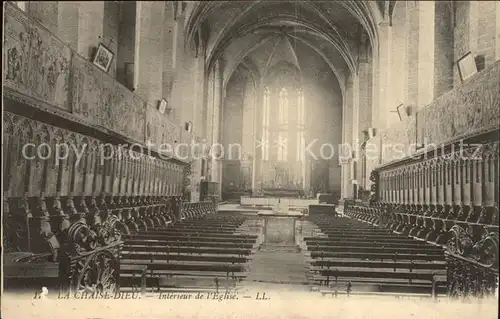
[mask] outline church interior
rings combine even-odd
[[[456,299],[498,297],[499,251],[500,1],[247,1],[8,1],[4,3],[2,146],[2,225],[3,285],[6,292],[38,291],[41,287],[69,294],[192,292],[246,291],[259,284],[276,289],[298,290],[321,296],[390,295]]]

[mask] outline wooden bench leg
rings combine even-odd
[[[141,294],[144,295],[145,295],[147,286],[147,275],[145,270],[142,274],[141,279]]]
[[[431,295],[434,300],[438,299],[437,298],[436,289],[436,282],[434,276],[432,279],[432,290]]]

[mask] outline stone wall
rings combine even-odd
[[[418,113],[380,132],[382,143],[381,165],[401,158],[401,150],[411,150],[412,145],[433,144],[439,146],[443,143],[491,129],[498,128],[500,117],[500,61],[497,62],[440,97],[430,104],[418,111]]]
[[[90,124],[118,134],[131,141],[146,145],[149,141],[157,144],[168,143],[175,145],[180,139],[180,127],[165,115],[159,113],[154,106],[149,104],[137,95],[119,83],[109,74],[103,71],[73,50],[35,20],[28,17],[16,7],[10,5],[6,7],[4,30],[5,30],[4,53],[5,65],[3,75],[5,87],[46,103],[70,114],[75,115]]]

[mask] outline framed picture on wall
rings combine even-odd
[[[466,54],[461,58],[457,61],[457,65],[460,77],[462,82],[466,80],[478,72],[476,62],[471,52],[469,52]]]
[[[103,44],[99,44],[96,53],[92,62],[99,68],[106,72],[108,72],[109,69],[112,61],[114,57],[114,53],[105,46]]]

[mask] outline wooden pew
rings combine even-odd
[[[370,241],[374,242],[383,243],[418,243],[427,244],[426,242],[414,240],[410,238],[406,237],[395,237],[393,238],[388,238],[382,239],[378,238],[374,240],[370,239]],[[348,239],[344,236],[330,236],[326,237],[304,237],[304,241],[319,242],[331,242],[344,241]],[[353,243],[358,242],[365,242],[368,240],[364,238],[355,238],[349,237],[348,241]]]
[[[126,248],[151,247],[157,246],[161,247],[170,246],[196,247],[200,247],[235,248],[239,248],[252,249],[255,244],[250,241],[246,242],[234,243],[206,241],[180,240],[174,241],[176,240],[127,240],[127,244],[123,246]]]
[[[325,235],[326,235],[330,238],[337,238],[341,237],[346,238],[349,236],[349,238],[360,239],[367,239],[367,238],[375,240],[382,239],[389,239],[398,238],[397,235],[393,234],[385,234],[381,235],[371,234],[351,234],[347,235],[347,234],[334,233],[330,233],[326,232]],[[404,236],[399,237],[404,239]]]
[[[425,281],[431,283],[436,280],[436,273],[427,273],[405,272],[380,271],[375,271],[367,270],[369,271],[355,270],[334,270],[330,269],[328,270],[321,270],[320,274],[326,278],[327,283],[333,279],[337,278],[359,278],[382,279],[401,279],[407,281],[411,284],[411,282],[416,280],[421,281]]]
[[[234,264],[245,263],[250,259],[248,258],[235,256],[233,255],[210,255],[204,254],[200,255],[178,254],[173,254],[169,252],[153,251],[127,251],[122,252],[122,258],[126,259],[141,260],[165,261],[168,263],[174,263],[180,261],[197,261],[201,262],[222,263],[227,263]]]
[[[193,219],[187,219],[165,227],[156,227],[124,236],[125,241],[122,253],[122,263],[130,267],[139,265],[147,267],[147,285],[157,285],[158,289],[162,288],[174,287],[178,289],[197,286],[216,288],[220,286],[231,286],[237,281],[244,279],[246,275],[246,265],[251,258],[252,250],[258,236],[254,235],[234,234],[246,218],[228,216],[216,217],[211,215]]]
[[[312,258],[318,258],[322,259],[329,258],[354,258],[362,260],[364,259],[375,260],[396,260],[419,261],[434,261],[438,262],[445,261],[445,255],[432,255],[422,254],[400,253],[396,254],[392,253],[384,253],[362,252],[327,252],[319,250],[320,251],[314,251],[310,253]]]
[[[244,236],[238,236],[234,235],[230,236],[213,236],[201,234],[196,235],[192,235],[180,234],[181,235],[173,234],[167,234],[155,235],[144,233],[137,234],[129,235],[124,236],[126,240],[133,240],[137,239],[142,240],[182,240],[205,241],[219,242],[234,243],[252,243],[256,241],[256,237]]]
[[[121,264],[120,271],[120,290],[124,290],[121,288],[127,288],[134,287],[132,288],[140,287],[140,291],[144,294],[146,290],[148,282],[147,273],[147,266],[143,265]],[[155,285],[158,283],[151,282],[151,277],[149,284],[151,285]]]
[[[387,261],[383,262],[379,261],[369,261],[329,260],[316,260],[310,263],[315,267],[315,271],[321,271],[325,269],[329,269],[333,267],[338,268],[362,268],[391,269],[395,272],[403,269],[408,270],[411,272],[414,270],[439,270],[446,271],[446,263],[433,263],[411,262],[397,262]]]
[[[305,242],[309,246],[336,246],[347,245],[363,247],[392,247],[413,249],[416,248],[421,248],[430,251],[444,251],[441,247],[427,245],[424,243],[414,242],[392,243],[387,243],[365,240],[367,241],[359,241],[355,242],[345,239],[346,240],[324,241],[319,241],[309,240]]]
[[[215,235],[232,235],[234,232],[234,230],[220,230],[204,229],[206,230],[200,229],[180,229],[170,228],[166,228],[164,229],[149,229],[144,233],[152,235],[160,234],[158,235],[165,234],[194,234]]]
[[[443,293],[446,289],[446,276],[440,275],[433,273],[399,272],[373,271],[346,270],[322,270],[320,276],[315,276],[314,280],[318,282],[322,285],[330,286],[331,284],[335,285],[339,282],[346,282],[350,284],[351,292],[353,288],[352,283],[358,283],[359,288],[363,291],[367,287],[372,287],[380,291],[395,291],[414,292],[423,291],[435,296],[438,292]]]
[[[370,247],[348,246],[308,246],[308,250],[311,251],[337,252],[353,252],[372,253],[376,252],[383,253],[399,253],[397,254],[404,253],[418,254],[433,255],[438,256],[443,255],[443,251],[434,250],[429,252],[427,248],[414,248],[410,249],[406,248],[390,247]]]

